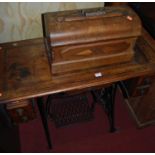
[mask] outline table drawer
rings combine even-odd
[[[36,116],[34,109],[32,105],[32,101],[30,100],[25,100],[21,101],[18,101],[10,103],[6,105],[6,109],[11,119],[13,124],[18,124],[29,121],[29,120],[33,120]]]

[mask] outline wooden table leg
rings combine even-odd
[[[42,122],[44,129],[44,130],[46,137],[48,143],[49,149],[52,149],[52,145],[49,131],[48,123],[48,119],[47,114],[45,109],[44,104],[42,97],[38,97],[37,99],[37,103],[39,111],[41,116]]]

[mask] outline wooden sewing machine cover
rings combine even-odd
[[[102,8],[97,8],[80,10],[46,13],[42,15],[43,26],[44,36],[46,44],[47,54],[50,62],[51,70],[53,75],[59,74],[63,74],[67,72],[71,73],[76,71],[104,66],[113,64],[120,63],[128,62],[132,60],[134,56],[134,52],[133,48],[135,44],[137,38],[141,33],[141,22],[139,18],[134,11],[127,7],[106,7]]]

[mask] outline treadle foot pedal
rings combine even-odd
[[[60,95],[60,97],[56,99],[53,99],[51,104],[50,107],[49,113],[56,126],[57,127],[61,127],[75,123],[86,121],[89,121],[93,119],[93,111],[91,107],[91,103],[88,102],[88,93],[82,93],[82,94],[67,96],[64,97]]]

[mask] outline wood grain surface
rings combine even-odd
[[[134,54],[133,49],[135,45],[137,39],[141,34],[141,30],[142,28],[140,19],[137,15],[131,8],[127,7],[106,7],[102,8],[88,9],[68,11],[62,11],[51,13],[47,13],[43,14],[43,25],[46,39],[48,43],[47,48],[49,53],[49,57],[51,65],[52,74],[63,74],[67,72],[72,72],[84,69],[93,68],[114,64],[132,61]],[[130,16],[131,20],[128,19]]]
[[[145,76],[143,75],[153,74],[155,71],[155,51],[149,45],[145,39],[145,35],[139,39],[137,43],[135,58],[132,62],[115,65],[111,65],[106,67],[94,69],[95,70],[86,70],[72,74],[68,74],[61,76],[52,76],[50,70],[43,42],[43,39],[37,39],[12,43],[0,44],[2,48],[0,51],[0,91],[1,95],[0,99],[0,103],[6,103],[10,101],[14,101],[51,94],[73,90],[90,89],[97,86],[101,86],[107,84],[139,76]],[[102,76],[98,78],[95,77],[95,73],[100,73]]]
[[[42,33],[41,16],[42,13],[49,12],[67,10],[71,10],[84,8],[103,7],[105,3],[101,3],[93,2],[89,3],[87,2],[83,3],[73,2],[75,3],[65,2],[41,2],[29,2],[25,3],[17,2],[10,2],[6,3],[0,3],[0,43],[21,40],[30,39],[35,38],[42,37]]]

